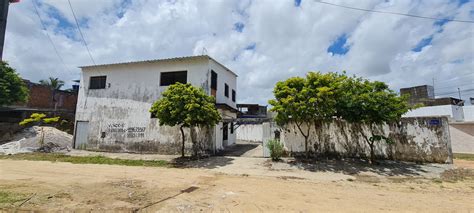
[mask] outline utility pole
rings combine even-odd
[[[3,60],[3,51],[5,36],[6,29],[7,23],[8,12],[9,4],[19,2],[19,0],[0,0],[0,60]]]
[[[432,81],[433,91],[433,95],[435,98],[435,79],[433,76]]]
[[[459,87],[458,89],[459,99],[462,100],[461,97],[461,92]]]

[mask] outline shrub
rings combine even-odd
[[[270,151],[270,157],[271,157],[273,161],[279,161],[282,156],[284,152],[284,148],[282,143],[278,140],[269,140],[267,144],[267,147]]]

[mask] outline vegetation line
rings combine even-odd
[[[100,164],[113,165],[134,166],[157,167],[170,167],[170,162],[163,160],[140,160],[118,159],[110,158],[102,156],[70,156],[62,154],[42,153],[31,153],[29,154],[3,155],[0,155],[0,159],[22,160],[39,161],[63,162],[67,162],[75,164]]]

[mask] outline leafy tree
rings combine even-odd
[[[23,126],[32,124],[35,125],[41,126],[41,131],[42,135],[39,142],[40,146],[43,146],[44,144],[44,130],[43,126],[47,124],[51,124],[59,122],[60,117],[58,116],[56,117],[46,118],[46,115],[42,113],[32,113],[29,118],[27,118],[20,122],[19,124]]]
[[[176,83],[176,84],[171,85],[162,93],[162,97],[153,104],[150,110],[150,112],[156,116],[159,120],[160,125],[179,126],[182,137],[182,145],[181,152],[183,158],[185,154],[185,136],[183,128],[208,127],[215,125],[219,122],[221,118],[215,106],[215,101],[214,97],[207,95],[204,91],[189,84]],[[193,147],[197,147],[194,141],[192,141]],[[195,154],[197,154],[197,150],[194,148]]]
[[[346,79],[342,88],[340,97],[337,106],[338,115],[350,123],[355,123],[359,131],[369,146],[370,150],[370,163],[375,163],[375,152],[374,150],[376,142],[384,140],[388,143],[393,143],[390,139],[376,133],[374,128],[378,125],[399,120],[410,108],[408,104],[406,96],[398,96],[394,91],[390,90],[385,83],[377,81],[372,82],[361,78],[354,77]],[[371,133],[370,135],[366,135],[361,125],[366,125]]]
[[[50,78],[46,80],[39,80],[40,84],[51,88],[51,90],[60,90],[60,88],[64,86],[65,82],[61,80],[59,80],[59,78],[48,77]]]
[[[8,105],[13,104],[17,102],[25,102],[28,97],[28,90],[26,86],[23,81],[13,68],[10,67],[7,62],[1,61],[0,68],[0,106]]]
[[[287,124],[294,123],[304,138],[305,142],[305,150],[307,157],[309,153],[308,143],[310,128],[313,122],[313,117],[315,113],[314,108],[308,105],[308,91],[306,87],[307,82],[305,78],[297,77],[293,77],[283,81],[277,82],[273,92],[276,98],[268,102],[273,106],[270,111],[276,112],[275,120],[279,126],[283,126]]]
[[[307,86],[306,84],[307,92],[307,103],[314,113],[312,117],[314,127],[320,139],[321,139],[320,131],[323,123],[329,121],[331,121],[337,112],[336,104],[341,91],[340,90],[346,78],[345,74],[329,73],[323,74],[319,72],[311,72],[306,75]]]
[[[306,156],[309,157],[309,150],[308,146],[311,127],[319,128],[322,122],[329,120],[336,114],[336,96],[339,94],[337,88],[340,87],[340,83],[346,76],[333,73],[329,73],[323,74],[319,72],[311,72],[306,75],[306,78],[294,77],[277,83],[274,89],[275,99],[268,102],[273,106],[271,111],[277,112],[275,119],[279,125],[294,123],[304,138],[305,142],[305,148]]]

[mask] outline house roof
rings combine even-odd
[[[228,68],[216,60],[211,57],[207,55],[200,55],[196,56],[190,56],[178,57],[168,58],[158,59],[148,60],[136,61],[122,62],[106,64],[90,65],[82,66],[78,67],[82,69],[85,68],[91,68],[108,66],[121,65],[137,64],[144,63],[151,63],[169,61],[181,61],[185,60],[202,59],[208,59],[213,61],[225,68],[228,71],[237,77],[238,75]]]

